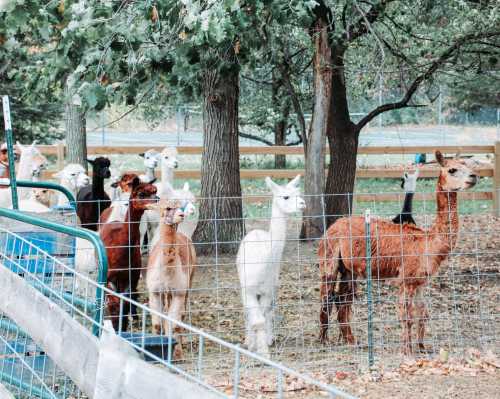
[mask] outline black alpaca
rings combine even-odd
[[[410,175],[408,173],[404,173],[404,175],[402,179],[401,188],[405,190],[405,197],[402,212],[392,219],[393,223],[400,224],[408,223],[409,224],[416,225],[416,223],[412,216],[412,205],[414,194],[416,187],[416,183],[418,176],[418,169],[414,174]]]
[[[110,178],[111,174],[109,169],[110,167],[110,160],[104,157],[98,157],[93,160],[86,160],[92,165],[93,171],[92,180],[92,184],[81,189],[77,194],[77,214],[80,219],[82,227],[84,227],[94,231],[98,231],[100,214],[112,204],[109,197],[104,190],[104,179]]]

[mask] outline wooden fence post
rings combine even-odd
[[[493,185],[493,190],[494,206],[493,210],[495,216],[500,216],[500,141],[495,142],[494,157]]]
[[[60,141],[57,144],[57,164],[56,162],[57,168],[58,170],[62,170],[64,168],[65,154],[65,146],[64,142]]]

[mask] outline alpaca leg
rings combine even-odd
[[[342,274],[342,280],[339,285],[339,290],[337,296],[336,294],[335,302],[337,309],[337,319],[339,324],[341,337],[343,338],[345,342],[352,345],[357,344],[350,326],[350,321],[352,314],[352,302],[353,304],[356,288],[356,281],[349,279],[347,273]]]
[[[418,347],[421,352],[426,352],[426,349],[424,345],[424,341],[426,324],[428,320],[429,316],[423,297],[421,295],[421,289],[418,295],[418,300],[415,305],[415,312],[417,320],[417,343]]]
[[[321,343],[328,343],[328,333],[329,321],[333,305],[335,302],[335,286],[338,273],[338,257],[340,256],[337,251],[337,259],[333,258],[325,259],[330,254],[324,254],[324,246],[327,245],[325,241],[320,242],[320,251],[319,249],[321,279],[320,292],[320,300],[321,304],[320,315],[320,334],[319,338]]]
[[[161,293],[157,292],[149,292],[149,307],[153,310],[158,312],[162,312],[162,297]],[[152,329],[154,334],[161,335],[161,318],[154,313],[151,314],[152,322]]]
[[[400,288],[399,297],[399,314],[402,326],[402,351],[404,355],[409,355],[413,352],[412,347],[411,331],[413,323],[414,309],[413,303],[415,291],[414,287],[404,285]]]
[[[275,294],[274,296],[275,291],[268,293],[271,295],[262,295],[259,302],[263,311],[265,322],[266,342],[267,346],[271,346],[274,342],[274,318]]]
[[[182,291],[173,293],[171,302],[169,308],[164,310],[168,315],[171,318],[175,320],[182,321],[183,317],[183,312],[185,309],[187,291]],[[183,352],[182,348],[183,342],[183,338],[179,333],[183,330],[179,325],[174,323],[172,327],[172,337],[176,340],[177,344],[174,349],[173,358],[175,360],[180,360],[183,356]],[[170,335],[169,323],[165,320],[165,330]]]
[[[265,319],[257,295],[246,292],[246,310],[248,321],[248,339],[247,337],[248,348],[250,351],[267,352],[265,328]]]

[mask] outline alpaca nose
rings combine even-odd
[[[477,175],[475,174],[470,174],[469,177],[475,180],[476,178],[477,180]]]

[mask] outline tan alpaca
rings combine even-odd
[[[160,215],[160,239],[154,246],[148,261],[146,282],[149,294],[149,307],[158,312],[163,312],[173,319],[182,321],[188,297],[188,291],[191,287],[192,279],[196,261],[196,253],[191,240],[183,234],[177,231],[177,227],[184,219],[184,211],[181,207],[180,201],[172,200],[161,200],[159,204],[150,207],[150,209],[159,209]],[[162,320],[156,315],[152,313],[152,323],[153,333],[169,335],[169,324],[166,320]],[[176,360],[182,358],[182,338],[179,334],[181,330],[179,326],[174,324],[172,333],[177,342],[173,355]]]
[[[407,224],[399,225],[387,220],[373,219],[371,225],[371,234],[372,278],[393,281],[399,288],[399,300],[398,307],[402,328],[403,353],[408,354],[412,352],[411,326],[417,322],[417,342],[420,350],[425,350],[424,345],[425,325],[428,314],[420,295],[429,277],[436,274],[441,264],[455,245],[459,228],[457,205],[457,191],[473,187],[477,181],[477,177],[465,161],[456,159],[446,160],[440,152],[436,151],[436,159],[441,167],[436,189],[437,213],[433,226],[426,230]],[[329,228],[320,243],[318,252],[320,265],[321,281],[320,340],[326,343],[329,318],[333,303],[336,306],[341,335],[346,342],[353,344],[355,340],[349,324],[353,299],[355,295],[357,277],[366,278],[366,267],[365,222],[363,217],[346,217],[338,220]],[[340,274],[338,291],[335,293],[335,283]]]

